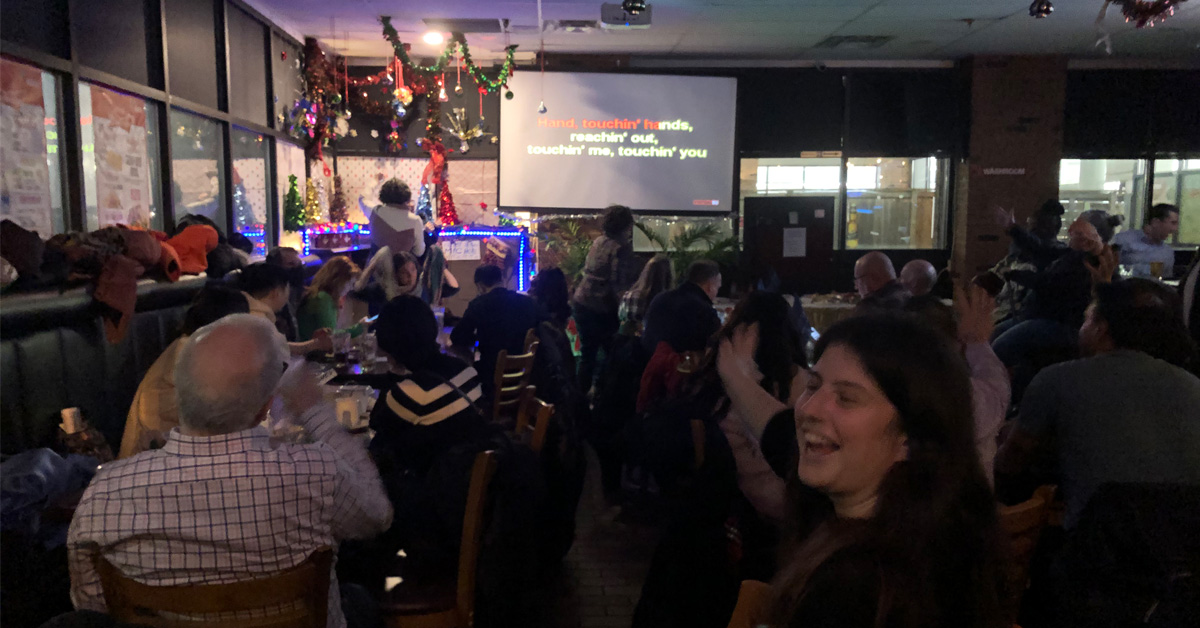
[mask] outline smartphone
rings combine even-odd
[[[366,317],[364,320],[367,324],[376,322],[377,318],[378,318],[378,314],[377,315]]]

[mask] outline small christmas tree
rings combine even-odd
[[[244,183],[235,176],[235,183],[233,193],[233,205],[236,231],[240,231],[260,224],[254,215],[252,207],[245,192]]]
[[[289,175],[289,189],[284,201],[283,216],[283,222],[284,230],[290,232],[297,232],[305,226],[304,204],[301,199],[298,189],[298,183],[296,175]]]
[[[340,175],[336,175],[333,180],[333,186],[330,197],[329,206],[330,222],[337,223],[347,222],[349,219],[349,213],[345,196],[342,185],[342,179]]]
[[[306,226],[323,222],[318,193],[314,181],[310,178],[307,182],[304,208],[303,209],[303,222]]]

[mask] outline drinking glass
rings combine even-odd
[[[1149,263],[1150,274],[1156,279],[1161,279],[1163,275],[1164,267],[1164,262],[1160,261],[1153,261]]]

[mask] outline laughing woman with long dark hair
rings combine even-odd
[[[895,316],[863,316],[836,324],[819,340],[808,386],[791,411],[757,387],[753,358],[757,335],[750,330],[722,343],[719,366],[728,394],[750,431],[760,436],[763,453],[790,485],[786,504],[793,526],[774,585],[771,625],[803,627],[998,628],[1012,621],[1003,614],[1004,586],[995,502],[974,448],[970,381],[965,363],[935,332],[912,319]]]

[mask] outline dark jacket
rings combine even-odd
[[[636,282],[639,270],[636,257],[634,256],[631,242],[624,242],[604,235],[593,241],[585,261],[582,278],[573,295],[573,302],[596,311],[617,314],[620,297]]]
[[[1012,240],[1009,251],[1009,255],[1015,255],[1018,259],[1034,264],[1040,272],[1069,251],[1066,244],[1056,239],[1044,239],[1018,225],[1012,225],[1007,232]]]
[[[894,311],[903,309],[905,305],[912,295],[901,283],[894,279],[862,299],[856,308],[859,312]]]
[[[511,354],[519,354],[524,352],[524,339],[529,329],[536,327],[544,317],[541,308],[529,297],[502,287],[498,287],[471,300],[461,320],[451,333],[451,341],[455,347],[469,354],[473,346],[478,342],[479,360],[475,365],[486,395],[491,393],[497,356],[501,350],[507,350]]]
[[[711,336],[720,329],[720,320],[708,295],[696,284],[689,282],[675,289],[660,294],[652,301],[644,319],[644,330],[641,343],[648,354],[653,354],[660,341],[665,341],[677,352],[704,350]]]
[[[1006,278],[1031,288],[1032,292],[1022,309],[1022,318],[1026,320],[1039,319],[1053,320],[1075,328],[1082,326],[1085,312],[1091,300],[1092,282],[1091,274],[1085,263],[1088,258],[1088,253],[1072,250],[1062,256],[1042,272],[1024,271],[1011,271]]]

